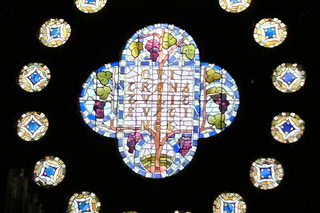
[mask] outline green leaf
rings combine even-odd
[[[171,35],[173,34],[167,33],[164,34],[163,43],[163,48],[166,49],[167,49],[171,46],[177,43],[175,42],[177,41],[176,38],[175,38]]]
[[[213,116],[211,114],[208,118],[208,123],[209,123],[216,126],[217,129],[222,129],[226,127],[225,122],[224,124],[225,119],[225,115],[224,114],[220,114],[220,113]]]
[[[194,58],[195,54],[195,46],[192,44],[188,44],[190,45],[186,45],[182,47],[181,48],[181,52],[186,55],[187,58],[191,60]]]
[[[211,69],[207,71],[207,76],[206,80],[209,84],[210,83],[221,78],[222,77],[221,74],[217,73],[216,73],[214,69]]]
[[[109,81],[112,77],[112,73],[109,71],[105,71],[107,72],[99,72],[97,75],[98,78],[101,84],[106,85],[107,85]]]
[[[98,87],[97,90],[97,95],[102,99],[107,99],[108,96],[111,91],[111,88],[109,86],[106,86],[102,87]]]
[[[143,48],[143,46],[142,42],[133,42],[131,43],[129,48],[133,57],[135,58],[139,56],[140,52]]]

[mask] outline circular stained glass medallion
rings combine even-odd
[[[291,143],[295,142],[299,140],[303,134],[305,129],[305,122],[296,114],[294,113],[284,112],[280,114],[276,116],[275,116],[271,124],[271,133],[275,140],[276,140],[282,143]]]
[[[55,186],[61,182],[64,179],[66,171],[66,167],[63,161],[57,157],[51,156],[46,156],[46,157],[38,161],[35,166],[33,174],[33,178],[36,183],[40,186],[42,187],[49,188]]]
[[[287,29],[286,25],[276,18],[266,18],[261,20],[256,24],[253,35],[256,42],[260,45],[264,47],[271,48],[275,47],[279,45],[284,41],[287,36]]]
[[[51,76],[50,72],[47,66],[41,63],[29,63],[29,64],[23,67],[19,76],[19,84],[21,88],[28,92],[36,92],[40,91],[44,88],[46,87],[50,80]]]
[[[40,139],[40,138],[44,136],[48,128],[49,124],[48,120],[44,113],[36,112],[25,112],[19,119],[17,123],[17,132],[18,134],[23,140],[28,141],[36,141]]]
[[[86,191],[84,191],[82,192],[73,194],[70,199],[69,199],[67,212],[70,213],[77,213],[81,212],[92,213],[99,213],[101,205],[101,204],[98,198],[94,193]]]
[[[235,81],[227,71],[214,64],[202,63],[201,66],[201,76],[203,76],[202,81],[200,86],[201,90],[200,107],[200,121],[201,125],[200,130],[200,138],[206,138],[212,136],[221,132],[232,123],[236,116],[238,108],[239,108],[240,100],[238,88]]]
[[[250,179],[254,186],[260,189],[266,190],[276,188],[282,180],[284,175],[284,172],[282,166],[279,162],[272,158],[260,158],[253,162],[250,171]]]
[[[222,8],[228,12],[237,13],[239,13],[243,11],[249,7],[251,2],[251,0],[219,0],[219,3],[221,7]]]
[[[242,198],[239,194],[235,193],[221,193],[216,199],[213,204],[213,213],[224,213],[228,212],[233,213],[245,213],[246,211],[246,205]]]
[[[39,39],[42,44],[49,47],[58,47],[62,45],[69,39],[71,32],[71,28],[69,24],[63,19],[54,19],[52,18],[44,23],[40,28],[39,35]]]
[[[300,69],[299,68],[297,64],[284,63],[280,65],[274,70],[272,78],[273,84],[275,88],[284,93],[290,93],[298,91],[305,84],[306,76],[306,72]]]
[[[105,5],[107,1],[108,0],[75,0],[75,4],[77,8],[81,11],[85,13],[95,13],[102,9]]]

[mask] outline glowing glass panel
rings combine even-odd
[[[279,162],[272,158],[260,158],[253,162],[250,171],[250,179],[254,186],[260,189],[266,190],[276,188],[282,180],[284,175],[284,172],[282,166]]]
[[[85,13],[95,13],[101,10],[106,4],[107,0],[75,0],[75,4],[77,8],[81,11]]]
[[[101,204],[98,198],[95,194],[91,192],[84,191],[82,192],[73,194],[69,200],[68,204],[68,208],[67,212],[70,213],[80,213],[78,212],[87,213],[99,213],[101,205]]]
[[[186,211],[176,211],[173,213],[190,213],[192,212]]]
[[[298,91],[305,83],[306,78],[306,74],[305,71],[301,70],[297,64],[284,63],[280,65],[274,70],[272,78],[273,84],[275,88],[284,93],[290,93]]]
[[[56,186],[58,184],[64,179],[66,171],[66,167],[63,161],[57,157],[51,156],[46,156],[46,157],[38,161],[35,166],[33,174],[33,178],[36,184],[37,184],[42,187],[48,188]]]
[[[246,211],[246,205],[242,198],[239,194],[235,193],[221,193],[216,199],[213,204],[213,213],[245,213]]]
[[[219,3],[222,9],[226,10],[228,12],[235,13],[239,13],[243,11],[249,7],[251,2],[251,0],[219,0]]]
[[[287,30],[286,25],[276,18],[266,18],[261,20],[256,24],[253,35],[256,42],[260,45],[268,48],[272,48],[277,46],[281,44],[285,39],[287,36]]]
[[[36,92],[40,91],[44,88],[46,87],[50,80],[51,76],[50,72],[47,66],[41,63],[29,63],[29,64],[23,67],[19,76],[19,84],[21,88],[28,92]]]
[[[46,46],[51,47],[58,47],[64,44],[69,38],[71,33],[71,29],[69,24],[63,19],[51,19],[47,21],[40,27],[39,36],[39,38],[40,42]]]
[[[227,71],[214,64],[202,63],[201,66],[201,75],[204,76],[200,85],[201,91],[200,114],[200,138],[206,138],[214,135],[219,133],[229,126],[235,118],[240,104],[238,88],[235,81]]]
[[[118,139],[119,151],[125,163],[135,172],[143,176],[151,178],[162,178],[173,175],[183,169],[192,159],[196,150],[198,137],[210,137],[220,132],[230,125],[235,117],[239,104],[239,92],[234,80],[227,72],[214,64],[200,63],[199,51],[194,41],[190,35],[178,27],[166,24],[155,24],[144,28],[136,32],[129,40],[123,52],[120,62],[107,64],[92,73],[85,83],[79,99],[81,112],[86,123],[95,131],[104,136]]]
[[[303,134],[305,129],[305,122],[296,114],[294,113],[284,112],[280,114],[276,116],[275,116],[271,124],[271,134],[273,135],[274,139],[280,142],[285,143],[291,143],[295,142],[299,140]]]
[[[44,113],[36,112],[26,112],[21,116],[17,122],[17,133],[19,137],[26,141],[36,141],[40,139],[40,138],[44,136],[48,128],[49,124],[48,120]]]

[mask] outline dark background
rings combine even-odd
[[[85,14],[76,9],[72,0],[22,0],[8,1],[0,0],[1,101],[2,115],[0,120],[1,126],[1,197],[5,196],[7,172],[10,168],[26,168],[32,170],[36,161],[47,155],[59,156],[67,165],[67,173],[63,182],[50,190],[41,188],[31,183],[40,196],[45,212],[64,212],[69,196],[78,190],[88,190],[96,193],[102,202],[101,213],[134,210],[140,213],[170,213],[177,209],[200,213],[212,213],[212,203],[220,193],[227,191],[239,193],[247,204],[247,213],[319,212],[319,195],[311,196],[319,193],[319,142],[317,138],[319,113],[318,108],[319,76],[319,1],[313,0],[296,1],[290,0],[252,0],[251,6],[243,12],[238,14],[229,13],[220,8],[218,0],[109,0],[104,9],[95,14]],[[138,30],[148,25],[157,23],[168,23],[173,24],[187,31],[195,40],[200,51],[201,62],[214,63],[226,69],[236,81],[240,92],[240,107],[234,123],[220,134],[207,139],[200,139],[197,151],[192,161],[183,171],[171,177],[159,180],[147,179],[134,173],[123,162],[117,148],[116,140],[103,137],[92,131],[83,121],[79,111],[78,99],[83,83],[92,71],[107,63],[119,61],[121,52],[129,38]],[[249,180],[249,171],[251,163],[259,157],[273,157],[282,163],[286,175],[278,188],[266,191],[255,188]],[[306,131],[300,140],[293,144],[282,144],[274,140],[270,133],[270,124],[273,116],[285,111],[297,113],[306,123]],[[290,94],[281,93],[273,87],[271,79],[272,71],[283,62],[302,64],[307,74],[306,85],[296,93]],[[276,17],[283,21],[288,27],[288,37],[280,46],[270,49],[259,46],[253,39],[253,30],[256,23],[263,18]],[[25,111],[40,111],[45,113],[49,120],[49,128],[45,136],[38,141],[32,143],[21,140],[16,134],[15,123]],[[23,91],[16,82],[22,66],[31,62],[42,62],[48,66],[52,75],[51,81],[43,91],[34,94]],[[72,27],[71,37],[64,46],[57,48],[48,48],[39,43],[36,35],[40,25],[50,18],[64,18]]]

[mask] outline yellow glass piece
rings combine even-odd
[[[108,0],[75,0],[75,4],[77,8],[81,11],[85,13],[95,13],[99,11],[106,5],[107,1]]]
[[[287,29],[286,25],[276,18],[266,18],[261,20],[256,24],[253,35],[256,42],[260,45],[264,47],[271,48],[275,47],[279,45],[284,41],[287,36]]]
[[[69,38],[71,34],[71,28],[69,24],[63,19],[54,19],[52,18],[44,23],[40,28],[39,33],[39,39],[42,44],[49,47],[58,47],[64,44]]]
[[[243,11],[249,7],[251,2],[251,0],[219,0],[219,3],[222,9],[226,10],[228,12],[235,13],[239,13]]]

